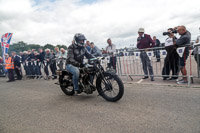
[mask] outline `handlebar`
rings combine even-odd
[[[90,61],[101,60],[105,59],[105,57],[94,57],[96,58],[91,58]]]

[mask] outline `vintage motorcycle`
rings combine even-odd
[[[111,102],[115,102],[121,99],[124,93],[124,86],[122,81],[116,73],[110,69],[105,71],[100,62],[105,58],[103,57],[99,57],[101,58],[93,58],[88,61],[88,65],[87,63],[84,67],[80,68],[79,89],[87,94],[91,94],[94,93],[92,92],[97,90],[100,96],[101,96],[106,100]],[[68,95],[74,95],[74,92],[72,80],[72,74],[70,73],[66,70],[61,70],[63,71],[58,71],[59,79],[59,83],[60,87],[65,94]],[[93,84],[94,80],[96,80],[96,85]]]

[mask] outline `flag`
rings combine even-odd
[[[183,52],[184,54],[185,47],[179,47],[181,48],[177,48],[177,52],[180,57],[183,57]]]
[[[153,51],[148,51],[147,54],[150,60],[151,60],[151,59],[153,56]]]
[[[138,59],[140,55],[140,52],[134,52],[135,58],[136,59]]]
[[[5,59],[4,54],[7,54],[8,52],[8,51],[10,44],[12,36],[13,33],[6,33],[2,36],[1,41],[2,55],[4,61],[5,63]]]
[[[150,58],[153,56],[153,51],[148,51],[147,54]]]
[[[167,54],[167,51],[165,50],[160,50],[161,54],[162,57],[165,58]]]

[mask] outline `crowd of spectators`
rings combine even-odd
[[[188,83],[186,66],[186,61],[189,55],[189,49],[191,48],[190,44],[191,40],[191,33],[187,30],[185,26],[181,25],[183,26],[178,26],[174,28],[169,28],[168,31],[162,34],[168,36],[164,44],[165,49],[167,52],[167,54],[164,60],[164,64],[162,72],[163,78],[163,80],[177,80],[178,85],[179,84],[186,84]],[[151,63],[151,59],[150,61],[148,54],[147,56],[147,52],[149,49],[154,47],[154,56],[156,56],[157,62],[160,62],[160,53],[159,49],[156,48],[160,46],[160,41],[154,36],[152,40],[150,36],[150,35],[144,33],[144,28],[140,28],[138,31],[139,38],[138,36],[137,41],[137,48],[140,49],[140,56],[144,73],[144,75],[143,79],[147,79],[150,75],[152,81],[154,81],[154,76],[153,69]],[[199,54],[198,47],[196,47],[194,52],[195,56],[195,59],[199,65]],[[177,53],[177,49],[181,47],[184,47],[182,56]],[[178,79],[179,72],[181,72],[183,78],[179,80]],[[174,33],[178,33],[180,36],[178,39]],[[199,36],[196,41],[197,44],[199,41]],[[170,71],[172,71],[172,75],[170,78]]]
[[[67,51],[63,48],[61,48],[55,47],[54,50],[47,49],[43,50],[44,49],[40,48],[37,50],[34,49],[26,51],[21,52],[17,55],[15,51],[12,51],[10,55],[6,54],[5,55],[5,61],[3,64],[3,60],[1,56],[0,59],[0,75],[2,75],[7,73],[9,78],[8,82],[11,82],[16,80],[12,77],[14,77],[14,73],[16,74],[16,78],[17,80],[21,80],[23,74],[26,78],[33,79],[40,79],[42,78],[47,79],[51,79],[49,78],[55,79],[57,78],[56,74],[56,70],[62,70],[66,68]],[[102,53],[100,49],[91,42],[91,44],[88,40],[85,46],[85,47],[94,57],[102,56]],[[45,74],[42,74],[42,69],[43,69]],[[49,70],[50,70],[52,75],[50,77],[50,73]],[[24,71],[22,71],[22,66],[23,68]],[[24,72],[24,74],[21,73]]]
[[[57,78],[56,74],[56,70],[61,70],[66,69],[66,63],[67,55],[68,51],[66,49],[62,48],[55,47],[55,50],[45,49],[40,48],[37,50],[33,49],[31,50],[20,52],[18,56],[15,51],[12,51],[10,56],[5,54],[7,61],[11,61],[7,67],[8,68],[13,69],[13,72],[9,72],[12,70],[6,70],[4,65],[3,67],[3,60],[0,56],[0,75],[7,73],[12,73],[15,72],[17,80],[21,80],[23,75],[30,79],[34,78],[39,79],[43,78],[46,79],[51,79],[49,78],[55,79]],[[162,70],[163,80],[177,80],[179,73],[180,71],[184,77],[180,80],[176,82],[179,84],[184,84],[188,83],[187,78],[186,61],[189,55],[189,48],[185,45],[190,44],[191,38],[191,33],[187,30],[185,26],[179,26],[177,27],[168,29],[168,33],[164,45],[167,54],[164,60],[163,68]],[[137,47],[140,51],[140,55],[144,77],[141,79],[147,79],[150,77],[151,81],[155,81],[153,69],[150,58],[147,54],[150,48],[154,48],[153,52],[157,62],[160,62],[161,55],[160,54],[160,50],[156,48],[162,47],[160,41],[154,35],[152,40],[150,35],[146,34],[144,28],[139,28],[138,33],[137,43]],[[96,57],[103,56],[109,56],[110,60],[108,62],[108,67],[113,69],[117,72],[116,66],[117,58],[116,45],[112,43],[110,38],[106,40],[108,45],[104,50],[100,50],[94,43],[87,40],[85,46],[86,50],[92,55]],[[200,50],[199,46],[194,48],[193,54],[197,63],[200,68]],[[182,58],[178,54],[176,49],[180,47],[185,47]],[[173,32],[175,29],[180,36],[178,39]],[[199,43],[200,37],[199,35],[195,43]],[[25,72],[26,73],[22,74],[22,66]],[[13,77],[7,82],[14,81]],[[43,69],[45,74],[42,73],[41,69]],[[13,62],[14,69],[13,67],[11,62]],[[50,76],[49,69],[52,75]],[[172,74],[170,77],[170,70]]]

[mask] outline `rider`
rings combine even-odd
[[[78,80],[79,82],[79,76],[80,72],[78,67],[84,66],[83,61],[85,55],[88,58],[94,58],[88,51],[87,49],[86,51],[84,44],[85,46],[85,41],[86,39],[84,35],[80,33],[76,33],[78,34],[75,34],[73,42],[68,48],[67,59],[66,63],[67,63],[66,67],[67,71],[68,71],[73,75],[72,79],[74,88],[76,94],[80,94],[82,92],[79,89]]]

